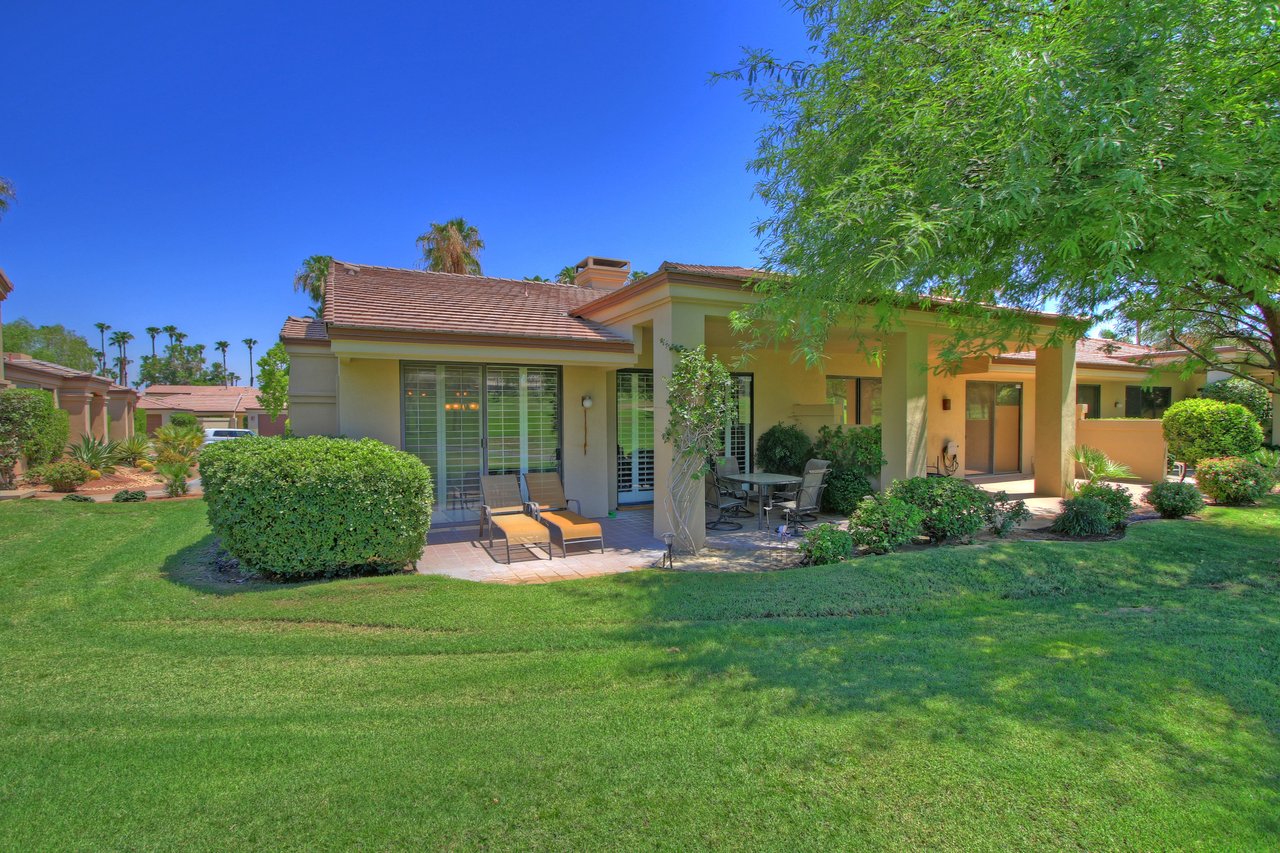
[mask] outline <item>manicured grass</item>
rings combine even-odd
[[[122,505],[0,503],[0,848],[700,848],[1025,847],[1276,849],[1280,826],[1280,498],[1260,509],[1206,509],[1206,521],[1139,524],[1122,541],[1098,544],[1013,543],[870,558],[845,566],[755,575],[637,574],[535,587],[500,587],[409,575],[230,591],[200,587],[193,567],[211,545],[200,502]]]

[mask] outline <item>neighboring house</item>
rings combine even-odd
[[[331,268],[322,319],[289,318],[280,333],[290,357],[290,418],[295,434],[370,436],[416,454],[434,470],[439,522],[474,520],[480,472],[561,470],[568,495],[580,499],[585,513],[598,516],[619,507],[663,500],[670,471],[670,451],[660,439],[667,422],[666,383],[674,361],[663,341],[689,346],[702,344],[734,365],[741,340],[729,327],[729,314],[758,298],[749,284],[760,272],[746,268],[668,263],[640,281],[629,282],[629,263],[591,256],[580,263],[575,286],[334,262]],[[832,333],[821,370],[795,362],[788,347],[759,350],[735,372],[739,416],[726,433],[726,451],[752,470],[755,438],[776,422],[798,423],[813,435],[826,424],[884,424],[885,481],[942,469],[969,475],[1021,473],[1034,478],[1037,493],[1061,496],[1072,481],[1076,430],[1121,430],[1101,418],[1157,417],[1169,403],[1194,393],[1205,379],[1159,378],[1133,360],[1151,352],[1127,343],[1086,339],[1071,347],[968,358],[958,375],[935,375],[937,345],[951,331],[934,311],[907,311],[901,331],[881,337],[883,360],[874,364],[848,333]],[[1162,468],[1163,444],[1157,420],[1123,426],[1120,447],[1138,446]],[[655,533],[670,529],[663,512],[655,512]],[[1047,339],[1054,315],[1041,315]],[[1088,405],[1087,418],[1078,421],[1077,403]]]
[[[0,310],[0,390],[10,386],[5,377],[4,365],[3,324],[2,310]],[[2,269],[0,269],[0,309],[4,301],[12,291],[13,287],[12,283]]]
[[[76,443],[86,434],[100,440],[120,440],[133,435],[135,410],[138,400],[138,392],[120,385],[105,377],[17,353],[6,353],[3,358],[5,378],[10,385],[22,388],[36,388],[50,391],[56,405],[69,413],[69,443]]]
[[[273,418],[261,406],[256,387],[239,386],[154,385],[147,387],[137,407],[146,412],[146,428],[149,435],[161,426],[168,424],[173,414],[183,413],[195,415],[202,428],[230,427],[234,428],[245,427],[265,436],[281,435],[285,433],[286,414]]]

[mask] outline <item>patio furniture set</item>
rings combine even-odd
[[[555,472],[480,476],[482,498],[480,536],[484,537],[487,530],[491,550],[496,532],[506,543],[506,564],[511,564],[511,546],[536,546],[546,551],[549,559],[554,559],[552,543],[559,545],[564,557],[568,556],[567,545],[598,542],[602,554],[605,548],[601,523],[581,515],[578,501],[566,498],[559,475]]]
[[[800,476],[762,472],[741,472],[736,458],[727,457],[717,460],[706,477],[707,529],[722,531],[740,530],[743,524],[733,519],[752,517],[749,504],[753,499],[757,505],[757,530],[766,530],[769,525],[769,515],[775,509],[780,510],[787,532],[794,533],[807,527],[806,522],[816,520],[831,469],[829,461],[816,459],[807,461]]]

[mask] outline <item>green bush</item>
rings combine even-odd
[[[1032,514],[1023,500],[1010,500],[1006,492],[1002,491],[988,496],[988,502],[986,516],[986,523],[989,530],[997,536],[1002,538],[1006,536],[1018,525],[1031,519]]]
[[[1204,505],[1203,497],[1198,489],[1191,483],[1162,481],[1154,484],[1146,494],[1146,500],[1162,517],[1170,519],[1179,518],[1198,512]]]
[[[1228,403],[1235,403],[1243,406],[1255,416],[1264,432],[1269,431],[1272,420],[1272,396],[1267,390],[1257,383],[1238,377],[1234,377],[1229,379],[1211,383],[1205,386],[1201,392],[1201,397]]]
[[[879,474],[885,460],[881,448],[881,427],[877,425],[863,427],[823,426],[812,449],[813,458],[830,461],[831,468],[823,498],[823,510],[844,515],[851,513],[861,500],[872,492],[870,479]]]
[[[34,482],[49,484],[54,492],[71,492],[89,480],[89,469],[81,463],[73,460],[46,463],[31,469],[28,476]]]
[[[1095,497],[1075,497],[1062,500],[1062,511],[1055,519],[1050,528],[1053,532],[1072,537],[1085,537],[1102,535],[1111,532],[1114,528],[1111,518],[1111,511],[1107,504]]]
[[[1272,474],[1253,461],[1238,457],[1203,459],[1196,470],[1196,480],[1200,490],[1217,504],[1228,505],[1240,505],[1254,503],[1273,488],[1275,484]]]
[[[61,500],[64,502],[80,502],[93,503],[94,499],[86,495],[71,493],[73,494],[66,494]]]
[[[853,556],[854,548],[853,539],[848,531],[831,524],[823,524],[807,531],[799,545],[799,549],[807,565],[823,565],[837,563],[848,559]]]
[[[165,494],[169,497],[180,497],[188,494],[191,463],[183,460],[162,462],[157,466],[156,471],[164,480]]]
[[[73,460],[81,463],[90,469],[99,471],[103,474],[111,474],[122,460],[118,442],[100,440],[88,434],[84,434],[78,442],[67,447],[67,456]]]
[[[152,442],[157,463],[191,462],[200,450],[204,437],[203,431],[196,427],[174,425],[170,424],[157,429]]]
[[[66,412],[56,407],[50,392],[34,389],[14,389],[0,390],[0,489],[12,488],[14,484],[14,470],[19,458],[25,458],[30,468],[60,459],[68,435],[68,417]]]
[[[1259,423],[1251,412],[1242,405],[1192,397],[1175,403],[1163,415],[1163,431],[1171,453],[1175,459],[1193,467],[1205,458],[1243,456],[1251,453],[1261,447],[1263,436]]]
[[[167,424],[177,427],[190,428],[199,428],[199,421],[195,415],[188,413],[179,412],[171,415]]]
[[[799,426],[779,423],[761,434],[757,441],[755,463],[768,472],[795,475],[800,475],[806,461],[813,457],[813,444],[805,432]]]
[[[923,513],[922,530],[935,544],[950,540],[969,541],[987,522],[990,496],[978,487],[962,479],[949,477],[917,477],[894,482],[888,492],[890,497],[897,498],[919,508]]]
[[[210,522],[226,549],[250,568],[289,578],[338,575],[367,570],[394,572],[421,557],[431,519],[432,485],[430,471],[416,457],[371,439],[357,441],[317,437],[297,439],[249,438],[211,445],[202,452],[201,473]]]
[[[1098,483],[1091,483],[1080,487],[1077,492],[1078,497],[1093,498],[1099,500],[1107,507],[1108,518],[1113,528],[1122,526],[1126,521],[1133,508],[1132,498],[1128,490],[1121,486]]]
[[[145,435],[136,434],[117,443],[117,454],[120,463],[135,466],[148,458],[151,452],[151,443]]]
[[[880,498],[873,495],[861,500],[850,517],[849,529],[854,543],[876,554],[884,554],[912,541],[920,532],[924,514],[921,509],[897,498],[891,497]]]
[[[147,500],[147,496],[144,490],[122,490],[112,495],[112,502],[120,503],[133,502],[142,502]]]

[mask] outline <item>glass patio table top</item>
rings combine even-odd
[[[742,473],[721,475],[720,479],[754,487],[758,496],[758,530],[764,530],[766,525],[766,497],[776,486],[791,485],[799,485],[802,481],[802,477],[791,475],[759,472],[761,473]]]

